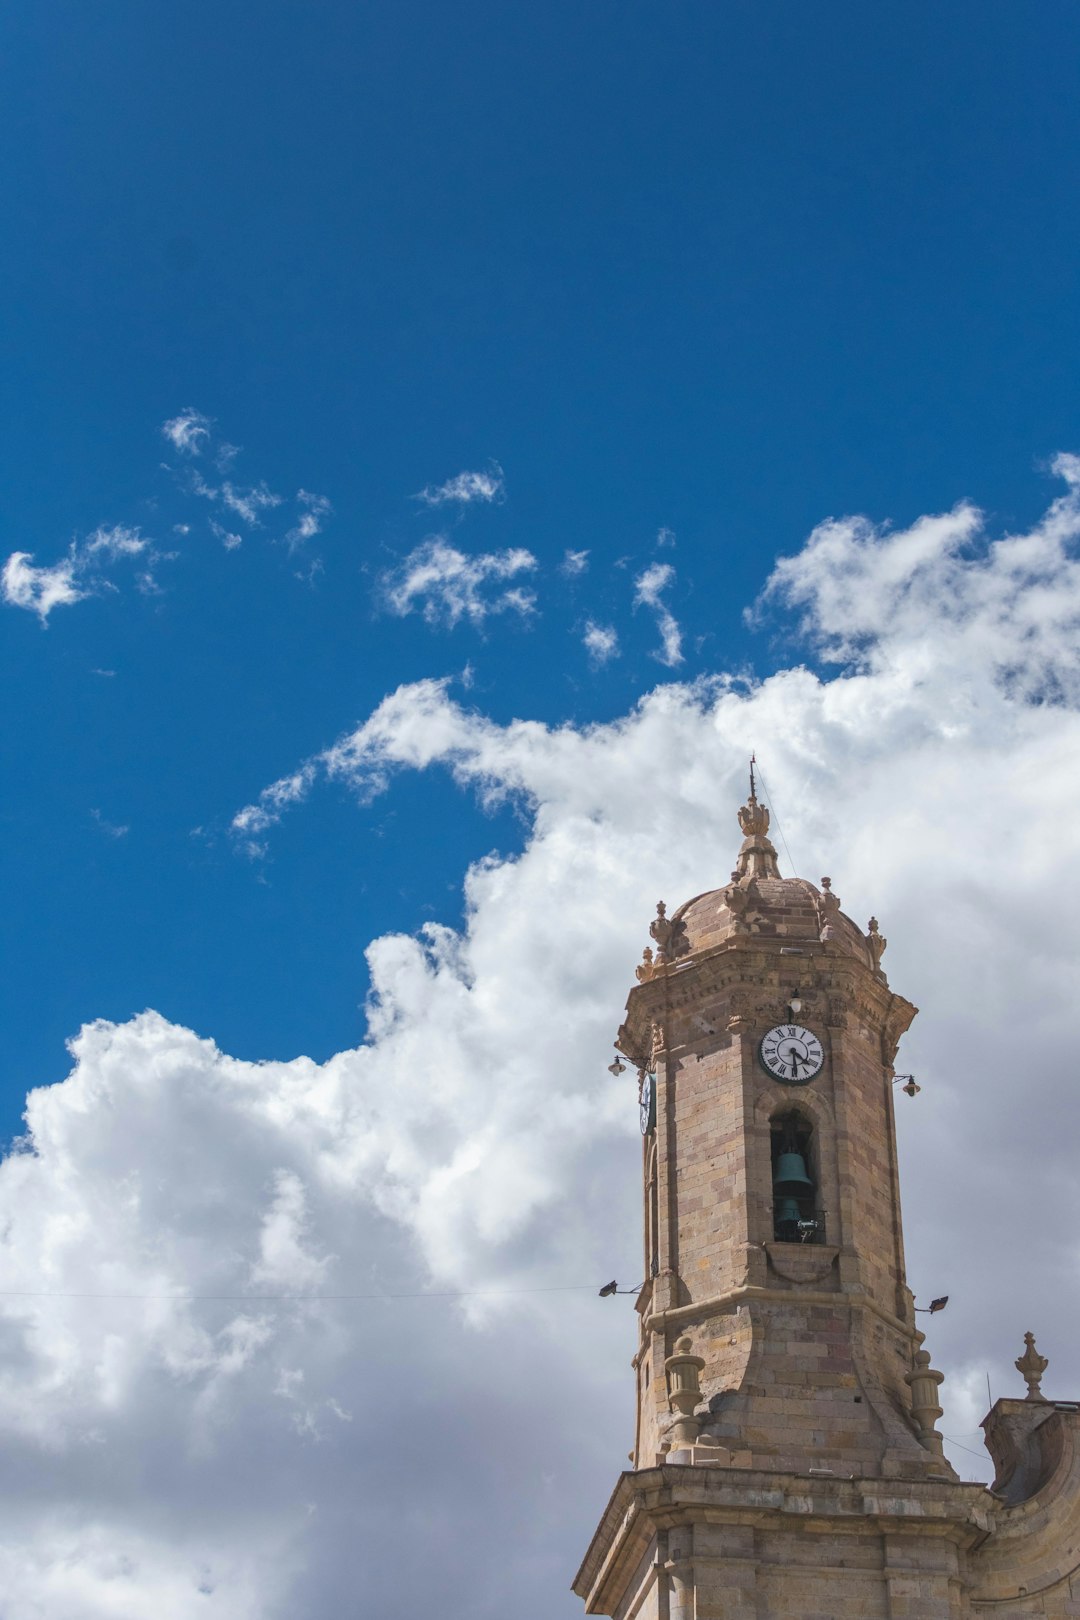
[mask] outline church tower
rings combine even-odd
[[[865,933],[843,913],[829,883],[782,877],[752,775],[749,802],[738,812],[743,841],[729,885],[691,899],[669,916],[661,903],[615,1045],[639,1073],[645,1280],[639,1296],[634,1448],[574,1584],[588,1611],[625,1620],[848,1620],[952,1620],[970,1614],[1080,1616],[1080,1414],[1073,1403],[999,1401],[987,1419],[988,1444],[1000,1471],[993,1491],[960,1480],[942,1454],[937,1387],[905,1274],[893,1107],[897,1046],[917,1009],[890,988],[882,964],[886,942],[873,918]],[[1043,1543],[1035,1552],[1016,1527],[1038,1502]]]

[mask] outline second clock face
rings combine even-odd
[[[763,1036],[760,1047],[760,1057],[765,1068],[777,1079],[788,1084],[807,1084],[822,1070],[824,1054],[820,1040],[808,1029],[795,1023],[774,1026]]]
[[[648,1135],[655,1127],[656,1109],[655,1076],[650,1072],[646,1072],[642,1078],[639,1100],[639,1107],[640,1127],[642,1135]]]

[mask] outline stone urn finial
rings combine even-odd
[[[867,938],[875,973],[881,973],[881,959],[887,947],[887,940],[880,932],[878,921],[876,917],[869,918]]]
[[[1025,1350],[1023,1356],[1017,1358],[1014,1364],[1025,1380],[1028,1386],[1026,1400],[1043,1401],[1047,1399],[1041,1392],[1041,1379],[1048,1365],[1048,1359],[1037,1352],[1034,1335],[1030,1332],[1024,1334]]]
[[[840,909],[840,899],[832,892],[831,879],[826,876],[821,879],[821,893],[815,897],[814,902],[819,928],[819,937],[824,942],[834,938],[836,934],[836,922]]]
[[[943,1455],[943,1438],[934,1425],[943,1414],[938,1399],[938,1390],[944,1375],[930,1367],[930,1355],[922,1347],[924,1336],[920,1333],[915,1336],[918,1346],[911,1371],[904,1376],[910,1389],[912,1413],[923,1445],[939,1457]]]
[[[692,1341],[687,1335],[676,1341],[674,1354],[666,1358],[664,1366],[667,1378],[669,1408],[676,1415],[671,1432],[672,1447],[683,1447],[694,1444],[703,1419],[692,1415],[702,1396],[699,1375],[705,1364],[705,1359],[692,1353]]]

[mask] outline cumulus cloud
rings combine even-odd
[[[1078,1258],[1070,1066],[1080,915],[1060,897],[1080,857],[1073,764],[1078,746],[1079,505],[1069,462],[1057,465],[1070,489],[1028,533],[991,539],[968,509],[897,532],[825,525],[770,578],[760,612],[801,617],[809,643],[841,663],[831,677],[802,666],[754,683],[725,676],[661,686],[607,725],[501,723],[457,700],[448,681],[412,682],[276,788],[248,830],[265,838],[275,818],[328,780],[371,799],[404,771],[443,770],[484,805],[512,799],[525,819],[521,850],[477,862],[465,875],[465,923],[375,939],[364,1043],[327,1061],[243,1062],[154,1013],[82,1030],[68,1079],[31,1094],[25,1143],[0,1164],[6,1295],[0,1297],[0,1419],[7,1462],[0,1572],[10,1620],[155,1614],[330,1620],[353,1604],[359,1578],[371,1609],[416,1613],[438,1602],[450,1620],[476,1613],[475,1536],[500,1549],[483,1604],[533,1620],[574,1610],[564,1591],[626,1452],[632,1412],[633,1313],[593,1295],[598,1282],[641,1275],[634,1078],[607,1074],[610,1045],[658,894],[672,904],[726,879],[740,836],[734,817],[752,748],[763,762],[788,847],[806,876],[829,871],[848,913],[881,918],[891,984],[923,1008],[900,1053],[924,1089],[898,1109],[910,1281],[919,1294],[951,1293],[928,1344],[946,1377],[944,1430],[973,1452],[988,1368],[997,1393],[1022,1391],[1011,1363],[1029,1326],[1051,1359],[1046,1391],[1068,1398],[1080,1387],[1069,1286]],[[1036,1227],[1000,1189],[1039,1187]],[[853,561],[886,604],[844,596]],[[461,1303],[391,1298],[422,1289],[469,1292]]]
[[[78,564],[73,550],[58,563],[48,566],[34,566],[32,553],[14,552],[6,559],[1,582],[4,599],[7,603],[35,612],[44,624],[53,608],[81,600],[91,592],[80,584]]]
[[[575,577],[585,572],[588,567],[589,549],[579,550],[566,549],[559,571],[567,577]]]
[[[675,581],[675,571],[672,565],[656,563],[646,568],[635,580],[634,607],[646,606],[654,613],[661,638],[661,646],[652,655],[662,664],[673,668],[683,661],[681,629],[663,598],[664,594]]]
[[[179,453],[188,456],[200,455],[210,439],[211,419],[201,412],[189,407],[162,425],[162,434]]]
[[[440,506],[448,504],[466,505],[476,503],[490,503],[503,500],[505,494],[504,475],[497,463],[492,463],[488,471],[464,471],[437,486],[427,486],[414,497],[429,506]]]
[[[468,554],[451,545],[444,536],[432,536],[412,551],[397,570],[386,573],[382,579],[383,600],[390,612],[403,617],[419,609],[427,624],[452,628],[464,619],[479,628],[490,615],[511,611],[527,617],[535,608],[535,593],[518,586],[502,587],[507,581],[536,570],[536,558],[524,548],[511,548],[492,553]]]
[[[146,563],[153,564],[168,555],[157,552],[136,526],[100,526],[83,539],[73,541],[60,561],[50,565],[35,565],[32,553],[16,551],[7,558],[0,576],[0,590],[6,603],[35,613],[44,627],[54,607],[76,603],[113,587],[108,571],[112,563],[139,557]],[[144,567],[136,578],[139,589],[145,592],[157,589],[152,567]]]
[[[583,637],[583,643],[588,653],[590,661],[595,667],[599,667],[618,655],[619,649],[618,635],[613,627],[600,625],[591,620],[586,625]]]

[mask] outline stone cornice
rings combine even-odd
[[[947,1480],[832,1477],[698,1463],[667,1463],[652,1468],[622,1473],[572,1586],[585,1602],[589,1613],[610,1613],[618,1590],[643,1556],[653,1535],[685,1521],[738,1524],[755,1527],[785,1521],[809,1533],[860,1535],[870,1523],[878,1533],[917,1532],[921,1536],[937,1536],[971,1550],[993,1533],[998,1506],[982,1485]]]
[[[669,1026],[718,999],[728,1004],[731,1015],[755,1022],[782,1018],[790,987],[776,985],[782,963],[786,979],[798,980],[808,1015],[833,1028],[844,1028],[856,1021],[880,1035],[883,1063],[891,1065],[900,1039],[918,1011],[910,1002],[891,991],[884,978],[837,941],[797,940],[737,935],[708,950],[689,955],[655,971],[653,977],[631,989],[616,1045],[638,1066],[653,1050],[652,1027],[659,1022],[664,1027],[668,1051],[697,1040],[690,1032],[680,1041]]]

